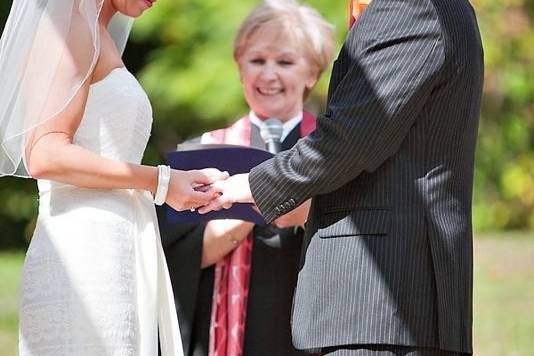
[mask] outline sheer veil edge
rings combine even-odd
[[[27,141],[33,129],[52,118],[65,109],[91,74],[98,60],[100,45],[98,22],[104,0],[14,0],[10,13],[0,40],[0,125],[0,177],[8,175],[30,178],[24,156]],[[109,29],[119,51],[123,52],[134,20],[121,14],[116,14],[110,22]]]

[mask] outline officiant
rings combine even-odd
[[[297,278],[304,224],[307,218],[309,204],[305,204],[294,213],[270,226],[263,227],[239,220],[216,220],[200,225],[173,225],[166,222],[164,212],[159,214],[161,232],[175,298],[186,356],[240,356],[304,355],[292,346],[290,330],[290,319],[293,294]],[[293,1],[267,1],[254,9],[241,25],[234,42],[234,57],[238,67],[246,101],[251,109],[249,113],[229,127],[204,134],[190,143],[223,143],[244,145],[276,151],[289,149],[302,137],[311,133],[315,128],[315,117],[303,110],[304,102],[322,73],[330,65],[335,49],[334,30],[316,10]]]

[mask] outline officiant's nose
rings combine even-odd
[[[271,63],[266,63],[262,68],[260,72],[260,76],[262,80],[268,81],[272,81],[277,79],[279,73],[278,72],[276,65],[275,65]]]

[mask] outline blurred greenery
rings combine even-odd
[[[232,54],[233,37],[241,21],[258,1],[254,0],[227,1],[222,4],[217,0],[161,0],[136,23],[124,58],[128,67],[137,74],[153,103],[155,119],[152,137],[145,155],[145,162],[152,164],[163,161],[164,154],[182,140],[209,129],[222,126],[247,112]],[[521,230],[534,231],[534,31],[532,23],[534,12],[534,0],[472,0],[479,20],[485,50],[486,74],[483,107],[477,154],[474,201],[474,226],[477,231]],[[2,177],[0,181],[0,248],[14,248],[24,246],[31,235],[37,207],[36,189],[34,182]],[[338,41],[340,45],[346,33],[346,0],[311,0],[306,2],[316,7],[330,21],[336,25]],[[324,104],[328,81],[327,72],[306,105],[313,111],[319,112]],[[0,2],[0,29],[8,13],[11,0]]]
[[[474,212],[474,223],[477,230],[528,229],[534,232],[534,31],[532,22],[534,14],[534,2],[526,0],[478,0],[473,2],[478,11],[480,26],[484,42],[486,71],[482,117],[477,151]]]
[[[529,238],[524,234],[487,235],[475,240],[474,311],[474,342],[475,356],[530,356],[534,347],[534,319],[531,312],[534,308],[534,239]],[[0,356],[9,356],[16,355],[18,336],[18,292],[19,279],[23,261],[23,253],[0,253],[0,346]]]

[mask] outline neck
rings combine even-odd
[[[111,0],[104,0],[101,11],[99,19],[99,22],[106,27],[107,27],[113,16],[117,11],[115,7],[113,5]]]

